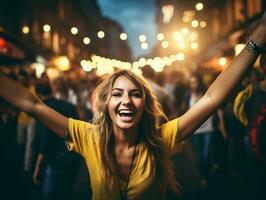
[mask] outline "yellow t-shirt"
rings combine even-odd
[[[104,185],[102,178],[102,168],[99,141],[99,136],[95,127],[95,125],[79,120],[75,120],[70,118],[68,126],[68,137],[66,142],[69,149],[79,153],[84,157],[89,171],[92,191],[92,200],[114,200],[119,199],[119,189],[112,192]],[[152,160],[144,143],[140,143],[136,163],[132,170],[129,180],[127,195],[127,200],[148,200],[146,199],[160,200],[164,199],[165,195],[166,184],[165,180],[160,179],[155,174],[155,168],[152,162]],[[178,128],[178,118],[165,123],[158,129],[161,133],[167,149],[169,156],[179,152],[182,146],[182,143],[177,144],[176,138],[179,133]]]

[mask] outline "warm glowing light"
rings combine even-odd
[[[171,61],[174,62],[178,59],[177,58],[176,55],[171,55],[170,58]]]
[[[189,23],[190,22],[190,18],[187,16],[183,16],[182,21],[185,23]]]
[[[140,63],[136,61],[135,62],[134,61],[132,65],[133,67],[134,68],[139,68],[140,67]]]
[[[31,68],[35,70],[35,74],[37,78],[41,78],[41,76],[45,71],[45,65],[42,63],[32,63],[31,66]]]
[[[120,36],[121,41],[122,40],[126,40],[127,38],[127,34],[125,33],[121,33]]]
[[[189,29],[187,28],[182,28],[181,32],[182,32],[183,35],[188,35],[189,33]]]
[[[186,46],[184,41],[181,41],[177,42],[177,44],[178,48],[182,49],[186,48],[184,47]]]
[[[164,48],[168,48],[169,44],[167,41],[163,41],[161,44],[162,47]]]
[[[191,32],[188,37],[188,38],[190,41],[194,41],[197,40],[198,36],[198,33],[196,32]]]
[[[191,46],[192,49],[197,49],[198,47],[198,43],[196,42],[192,42],[190,46]]]
[[[144,43],[141,43],[141,48],[145,50],[146,49],[148,48],[148,44],[146,42],[142,42]]]
[[[147,38],[146,37],[144,34],[141,34],[139,37],[139,41],[141,42],[145,42]]]
[[[157,35],[157,39],[160,41],[162,41],[164,38],[164,34],[162,33],[158,33]]]
[[[84,37],[83,39],[83,43],[87,45],[90,44],[90,40],[91,41],[89,37]]]
[[[164,65],[170,66],[172,63],[172,62],[170,58],[165,56],[166,57],[162,57],[164,58],[162,59],[164,63]]]
[[[198,27],[199,23],[197,20],[193,20],[191,23],[191,26],[195,28]]]
[[[234,48],[235,54],[236,57],[244,48],[245,46],[245,44],[236,44]]]
[[[30,30],[28,26],[23,26],[22,31],[24,34],[28,34]]]
[[[71,33],[74,35],[76,35],[78,32],[78,28],[76,27],[72,27],[71,29]]]
[[[52,80],[50,81],[54,80],[60,76],[60,71],[58,69],[54,68],[48,68],[46,71],[47,74],[49,78],[49,80]]]
[[[225,66],[227,62],[227,59],[224,57],[223,57],[219,59],[219,62],[220,66]]]
[[[196,10],[200,11],[200,9],[201,11],[204,7],[203,3],[200,2],[195,5]]]
[[[70,66],[70,64],[68,58],[65,56],[61,56],[57,58],[54,60],[54,63],[59,70],[65,71],[69,70]]]
[[[43,26],[43,31],[45,32],[49,32],[51,29],[50,25],[46,24]]]
[[[201,21],[200,23],[200,27],[205,28],[207,25],[208,24],[204,21]]]
[[[83,68],[87,63],[87,61],[85,60],[82,60],[81,59],[80,64]]]
[[[197,13],[193,10],[188,10],[184,11],[184,13],[182,19],[184,23],[189,23],[191,20],[192,22],[192,20],[196,14]]]
[[[92,63],[89,61],[85,60],[81,60],[80,62],[80,66],[81,65],[83,70],[87,72],[91,71],[93,67],[92,68]]]
[[[171,4],[167,4],[169,5],[164,5],[162,8],[163,18],[163,22],[167,24],[168,23],[169,23],[174,15],[174,6]]]
[[[99,31],[97,34],[98,37],[100,38],[104,38],[105,34],[103,31]]]
[[[140,58],[139,61],[140,67],[142,67],[146,65],[146,59],[144,58]]]
[[[185,55],[182,53],[178,53],[176,56],[178,61],[183,61],[185,59]]]
[[[181,33],[177,31],[174,31],[173,34],[174,39],[178,42],[183,41],[183,37]]]

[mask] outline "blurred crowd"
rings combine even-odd
[[[184,199],[236,199],[250,198],[257,199],[266,197],[263,191],[266,181],[266,130],[265,126],[266,100],[266,59],[263,55],[260,59],[260,66],[252,69],[247,77],[216,112],[186,141],[180,154],[173,158],[176,169],[176,178],[182,186]],[[1,161],[0,170],[0,194],[3,199],[37,199],[48,200],[52,199],[77,200],[90,199],[91,194],[89,184],[88,171],[82,157],[72,152],[67,151],[64,140],[56,136],[40,123],[30,116],[15,109],[0,99],[0,157]],[[45,73],[37,79],[32,69],[22,66],[2,71],[11,78],[18,81],[30,90],[33,94],[38,96],[43,102],[62,114],[72,118],[90,121],[93,115],[93,91],[103,77],[98,76],[95,72],[86,73],[82,71],[61,72],[59,76],[53,77]],[[199,67],[197,71],[176,70],[170,67],[162,72],[158,73],[148,66],[142,67],[142,73],[155,93],[169,119],[182,115],[197,102],[218,74],[213,72],[208,74]],[[182,199],[170,191],[168,191],[167,199]]]

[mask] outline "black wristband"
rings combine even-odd
[[[265,52],[265,49],[259,46],[258,45],[252,38],[249,38],[246,44],[247,47],[249,51],[250,51],[256,55],[259,55]]]

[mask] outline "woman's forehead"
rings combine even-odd
[[[128,89],[139,89],[135,83],[131,80],[125,76],[120,76],[114,81],[113,88],[113,89],[118,88],[125,89],[123,88]]]

